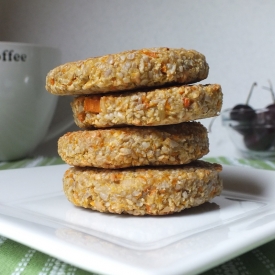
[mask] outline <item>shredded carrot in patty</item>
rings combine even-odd
[[[183,101],[184,107],[187,108],[190,106],[190,99],[188,98],[184,98]]]
[[[143,51],[143,53],[149,56],[154,58],[158,56],[156,52],[147,51]]]
[[[101,109],[100,108],[100,97],[86,97],[84,100],[84,108],[85,112],[98,113],[100,113]]]
[[[167,66],[164,64],[162,64],[161,68],[161,72],[165,74],[166,72],[167,74]]]
[[[81,112],[77,114],[77,117],[79,121],[83,122],[84,121],[86,116],[85,112]]]

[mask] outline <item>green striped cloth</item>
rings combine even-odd
[[[4,236],[0,236],[0,275],[85,275],[98,274],[85,271],[35,250],[31,248],[6,238]],[[239,275],[256,275],[275,274],[275,240],[233,259],[210,270],[201,274],[202,275]],[[0,170],[40,166],[64,164],[64,162],[58,157],[49,158],[39,157],[38,158],[28,159],[12,162],[0,162]],[[220,157],[215,158],[203,158],[207,161],[230,165],[244,166],[271,170],[275,170],[275,162],[271,161],[266,161],[239,159]]]

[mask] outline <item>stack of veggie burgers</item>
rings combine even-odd
[[[138,215],[165,215],[203,204],[221,193],[222,185],[220,174],[223,166],[199,160],[209,152],[209,142],[207,129],[197,120],[217,116],[221,109],[223,97],[220,84],[203,85],[196,83],[207,78],[209,69],[205,56],[195,50],[173,49],[163,47],[127,51],[60,65],[49,72],[46,79],[46,89],[53,94],[61,96],[73,95],[72,110],[75,122],[81,130],[67,133],[58,140],[58,153],[65,162],[71,166],[64,174],[63,185],[65,195],[74,205],[102,212]]]

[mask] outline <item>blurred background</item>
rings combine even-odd
[[[272,103],[270,93],[261,86],[268,86],[268,80],[275,83],[275,0],[207,0],[136,0],[29,0],[20,1],[12,0],[0,0],[0,41],[24,42],[33,43],[56,47],[62,49],[62,63],[132,49],[163,46],[168,47],[180,47],[197,50],[205,55],[210,66],[209,77],[201,83],[217,83],[222,85],[224,96],[223,109],[230,108],[237,104],[245,102],[251,86],[254,81],[258,82],[258,86],[252,96],[250,105],[256,108],[265,106]],[[215,121],[209,134],[210,142],[210,152],[208,156],[217,156],[221,155],[236,156],[236,152],[218,117]],[[72,97],[60,97],[52,125],[56,124],[63,116],[72,116],[70,105]],[[33,154],[51,156],[56,155],[56,147],[57,138],[39,146]],[[211,119],[200,120],[208,128]],[[68,131],[78,130],[77,126],[72,126]]]

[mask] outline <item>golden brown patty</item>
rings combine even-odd
[[[75,62],[70,62],[55,68],[49,72],[46,78],[46,89],[50,92],[57,95],[69,95],[96,94],[114,91],[120,91],[146,87],[160,86],[165,84],[178,83],[183,83],[185,84],[194,83],[207,78],[208,74],[209,68],[204,55],[194,50],[179,49],[159,48],[134,50],[92,58]]]
[[[221,86],[216,83],[211,85],[173,86],[173,87],[157,89],[145,92],[145,91],[130,92],[119,95],[91,96],[80,96],[74,99],[72,103],[72,108],[76,124],[81,128],[99,127],[110,127],[116,125],[154,126],[161,125],[173,124],[215,116],[220,112],[222,104],[222,96]]]
[[[63,182],[64,193],[67,197],[74,205],[93,209],[101,212],[122,213],[126,213],[136,215],[163,215],[181,211],[186,208],[197,206],[205,202],[210,200],[221,193],[222,189],[222,181],[219,177],[219,173],[222,169],[222,166],[218,164],[212,164],[201,161],[196,161],[189,164],[180,166],[156,167],[144,168],[113,170],[93,168],[80,168],[74,167],[67,170],[64,175]]]
[[[134,166],[157,165],[170,165],[185,164],[202,157],[209,152],[209,146],[207,132],[206,128],[198,122],[188,122],[180,124],[166,126],[150,127],[134,127],[86,131],[79,131],[68,133],[61,137],[58,142],[58,152],[62,159],[70,165],[77,166],[87,166],[105,168],[121,168]]]

